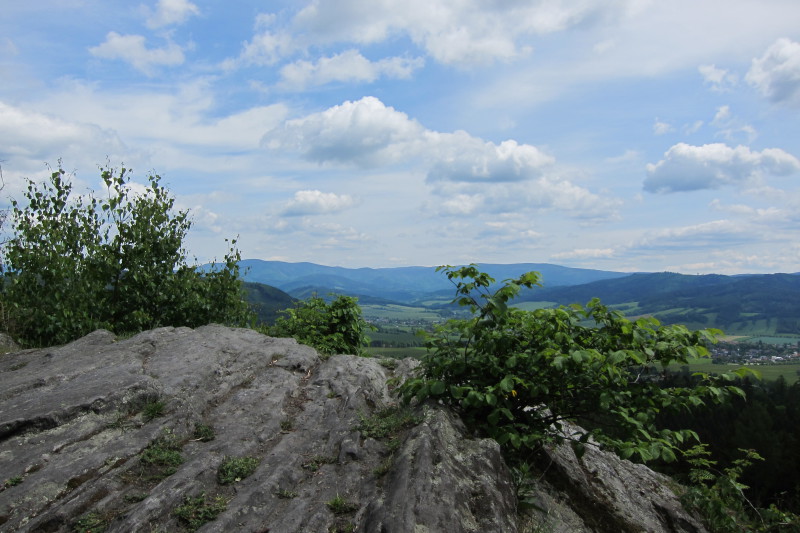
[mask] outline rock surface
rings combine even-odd
[[[211,325],[196,329],[162,327],[122,341],[105,331],[98,331],[63,347],[22,351],[0,356],[0,511],[0,531],[180,531],[304,532],[423,533],[527,531],[517,525],[515,488],[496,442],[469,437],[457,417],[435,405],[418,408],[414,414],[396,408],[386,380],[395,374],[377,360],[344,355],[322,360],[314,350],[289,339],[270,338],[252,331]],[[538,508],[530,524],[548,531],[704,531],[698,522],[683,511],[664,477],[595,449],[579,460],[568,447],[557,447],[546,453],[534,496]],[[253,465],[254,471],[226,475],[225,464]],[[408,372],[409,363],[401,362],[396,373]]]

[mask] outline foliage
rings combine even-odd
[[[153,441],[140,453],[140,462],[143,467],[150,471],[152,479],[161,479],[169,476],[175,473],[178,467],[185,461],[181,453],[182,445],[175,435],[170,432],[165,432],[164,434]]]
[[[72,525],[72,530],[77,533],[101,533],[107,529],[108,525],[108,521],[106,517],[96,512],[90,512],[81,516],[74,521]]]
[[[359,412],[359,416],[360,422],[356,429],[360,431],[363,437],[368,438],[380,439],[395,436],[402,430],[420,423],[422,417],[415,416],[409,408],[392,406],[381,410],[368,417]]]
[[[218,480],[220,484],[232,484],[238,482],[252,474],[256,469],[261,461],[257,458],[251,457],[225,457],[218,469]]]
[[[207,523],[214,520],[220,514],[226,510],[227,506],[227,502],[225,498],[221,496],[217,496],[212,499],[207,498],[204,492],[196,497],[185,497],[183,505],[175,509],[174,513],[191,531],[195,531]]]
[[[689,475],[692,485],[682,497],[683,504],[702,515],[711,531],[715,533],[732,533],[750,531],[796,531],[800,526],[800,516],[781,511],[773,505],[768,509],[757,509],[747,498],[744,493],[747,486],[740,482],[743,471],[757,460],[764,460],[759,454],[752,450],[739,450],[744,456],[734,460],[732,465],[718,474],[714,470],[716,462],[710,459],[706,444],[701,444],[686,450],[685,455],[692,468]]]
[[[329,305],[323,298],[315,296],[298,303],[296,307],[284,311],[285,316],[278,318],[275,325],[270,331],[272,335],[293,337],[299,342],[313,347],[324,355],[346,354],[364,355],[369,342],[366,332],[373,327],[364,320],[357,298],[339,295]]]
[[[161,183],[160,176],[151,174],[143,191],[131,182],[129,169],[104,168],[100,172],[107,191],[101,199],[93,192],[83,195],[76,194],[66,172],[59,166],[44,183],[28,182],[24,203],[13,199],[10,217],[12,236],[3,245],[6,281],[3,287],[3,299],[9,314],[7,325],[12,335],[26,345],[36,346],[66,343],[101,327],[123,334],[166,325],[198,326],[212,322],[245,324],[252,314],[243,298],[238,268],[239,255],[234,239],[222,263],[203,273],[187,263],[184,241],[191,224],[187,211],[174,211],[175,199]]]
[[[9,488],[20,484],[24,481],[22,476],[12,476],[4,481],[3,485],[5,488]]]
[[[143,414],[144,421],[151,421],[156,418],[163,417],[165,412],[166,405],[164,401],[160,400],[153,400],[146,402],[142,410]]]
[[[800,514],[800,458],[797,453],[800,436],[800,382],[790,385],[782,378],[759,381],[748,378],[735,382],[746,393],[746,400],[739,397],[733,397],[721,404],[704,406],[689,413],[663,414],[659,416],[659,426],[671,428],[680,427],[695,430],[703,443],[707,443],[715,461],[724,465],[733,464],[740,456],[740,449],[755,449],[763,459],[756,468],[744,469],[739,481],[748,486],[747,497],[756,507],[766,508],[774,504],[785,510]],[[695,381],[689,370],[671,371],[662,383],[666,386],[692,386]],[[689,480],[690,466],[682,461],[666,465],[655,465],[660,471],[679,478]]]
[[[339,515],[346,514],[356,511],[359,506],[351,502],[349,502],[339,495],[337,493],[336,497],[326,503],[326,505],[335,515]]]
[[[719,386],[711,376],[704,376],[704,383],[692,388],[661,388],[656,368],[707,354],[706,344],[715,340],[716,330],[691,332],[683,326],[664,326],[651,317],[631,321],[593,299],[588,305],[526,311],[507,305],[523,289],[539,285],[539,275],[533,272],[505,282],[493,293],[489,289],[496,281],[473,265],[461,268],[441,267],[456,287],[456,302],[472,310],[473,318],[453,320],[438,328],[428,341],[428,354],[423,360],[420,375],[406,381],[400,390],[405,400],[433,398],[460,410],[465,421],[511,450],[536,450],[544,441],[569,439],[579,453],[590,440],[614,449],[624,458],[674,460],[677,449],[686,441],[697,437],[694,431],[658,429],[655,418],[660,411],[686,409],[742,392],[733,386]],[[566,422],[593,419],[595,427],[582,431]]]
[[[215,432],[212,426],[205,424],[197,424],[194,429],[193,436],[194,439],[201,442],[208,442],[215,439]]]
[[[302,468],[311,472],[317,472],[323,465],[328,464],[333,464],[337,462],[337,458],[333,456],[315,455],[308,461],[304,462],[301,466]]]

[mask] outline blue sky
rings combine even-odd
[[[542,262],[619,271],[674,271],[686,273],[800,272],[800,3],[795,0],[572,0],[312,0],[276,1],[146,0],[39,0],[4,4],[0,27],[0,154],[5,186],[2,198],[19,197],[26,178],[43,179],[60,157],[80,189],[99,188],[99,164],[127,165],[142,182],[150,170],[162,175],[182,208],[190,209],[195,223],[188,243],[191,254],[203,261],[225,254],[224,238],[238,236],[243,257],[358,267],[454,264],[470,262]]]

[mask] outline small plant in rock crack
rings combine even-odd
[[[191,531],[195,531],[207,523],[214,520],[220,514],[226,510],[227,506],[227,502],[225,498],[221,496],[217,496],[209,499],[203,491],[199,496],[194,497],[186,496],[184,499],[184,504],[175,509],[173,514]]]
[[[355,511],[358,509],[358,505],[354,503],[349,502],[337,494],[336,497],[326,503],[326,506],[336,515],[341,515],[350,513]]]
[[[127,494],[122,499],[127,503],[137,503],[142,501],[150,495],[148,493],[138,492]]]
[[[143,466],[150,468],[154,471],[152,475],[155,479],[159,479],[167,477],[175,473],[184,460],[180,452],[182,447],[181,443],[173,433],[166,431],[163,435],[152,442],[140,453],[140,461]]]
[[[215,433],[213,427],[209,425],[203,424],[197,424],[194,429],[193,436],[194,440],[202,442],[208,442],[215,439]]]
[[[292,499],[298,496],[298,494],[296,491],[292,491],[287,489],[280,489],[274,492],[274,494],[280,498],[285,499]]]
[[[102,533],[108,526],[108,518],[99,513],[95,512],[88,512],[75,520],[72,524],[72,530],[76,533]]]
[[[373,470],[373,474],[378,478],[380,478],[387,474],[391,470],[392,464],[393,466],[394,455],[391,455],[384,460]]]
[[[20,484],[24,481],[22,476],[14,476],[9,478],[4,481],[3,486],[5,488],[9,488]]]
[[[148,422],[156,418],[164,417],[166,404],[160,400],[149,400],[143,405],[142,413],[144,420]]]
[[[260,463],[260,459],[252,457],[225,457],[218,469],[218,480],[220,484],[232,484],[238,482],[252,474],[256,469]]]
[[[323,464],[332,464],[336,463],[337,459],[335,457],[316,455],[311,460],[304,463],[300,466],[304,469],[313,472],[315,472],[319,470]]]
[[[280,427],[283,432],[288,432],[293,430],[294,428],[294,420],[291,418],[286,418],[280,421]]]
[[[360,422],[356,429],[360,431],[363,437],[368,438],[381,439],[395,436],[402,430],[420,423],[422,418],[413,414],[410,408],[392,406],[380,410],[371,416],[367,417],[363,413],[359,413]]]
[[[383,358],[379,360],[379,364],[385,368],[389,370],[394,370],[398,367],[399,363],[398,359],[390,358]]]

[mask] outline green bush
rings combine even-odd
[[[691,332],[682,326],[664,326],[651,317],[631,321],[593,299],[588,305],[526,311],[508,306],[511,299],[522,289],[539,285],[538,273],[530,273],[506,282],[494,292],[489,289],[496,281],[473,266],[460,268],[442,267],[456,287],[458,304],[471,308],[473,318],[451,321],[438,329],[427,341],[428,352],[421,366],[421,374],[405,382],[400,389],[405,400],[433,398],[459,410],[467,423],[496,440],[508,450],[535,450],[546,441],[570,439],[579,453],[590,439],[616,450],[624,458],[674,460],[677,449],[687,440],[698,436],[690,430],[658,430],[655,416],[662,410],[685,409],[734,394],[743,394],[739,388],[719,385],[708,375],[702,385],[691,388],[661,388],[659,381],[660,371],[672,362],[686,363],[689,358],[707,355],[706,343],[715,341],[715,330]],[[574,433],[564,425],[569,421],[591,423],[584,432]]]
[[[148,175],[148,185],[142,193],[132,187],[128,169],[102,169],[101,175],[107,191],[99,198],[93,191],[85,195],[75,194],[65,171],[59,167],[44,183],[29,181],[23,202],[13,200],[10,214],[11,236],[1,247],[6,271],[2,297],[5,308],[7,329],[20,342],[29,346],[63,344],[99,328],[107,328],[119,334],[132,333],[160,326],[198,326],[213,322],[242,325],[250,320],[251,312],[244,300],[238,268],[240,256],[234,239],[223,263],[204,273],[187,263],[184,241],[191,224],[187,211],[173,211],[175,199],[161,183],[158,175]]]
[[[364,320],[356,298],[339,295],[329,305],[323,298],[315,296],[301,302],[295,307],[283,311],[284,316],[278,318],[274,327],[268,331],[273,335],[278,336],[293,337],[299,342],[313,347],[324,355],[345,354],[365,355],[365,348],[369,346],[369,339],[366,334],[367,330],[374,328]]]

